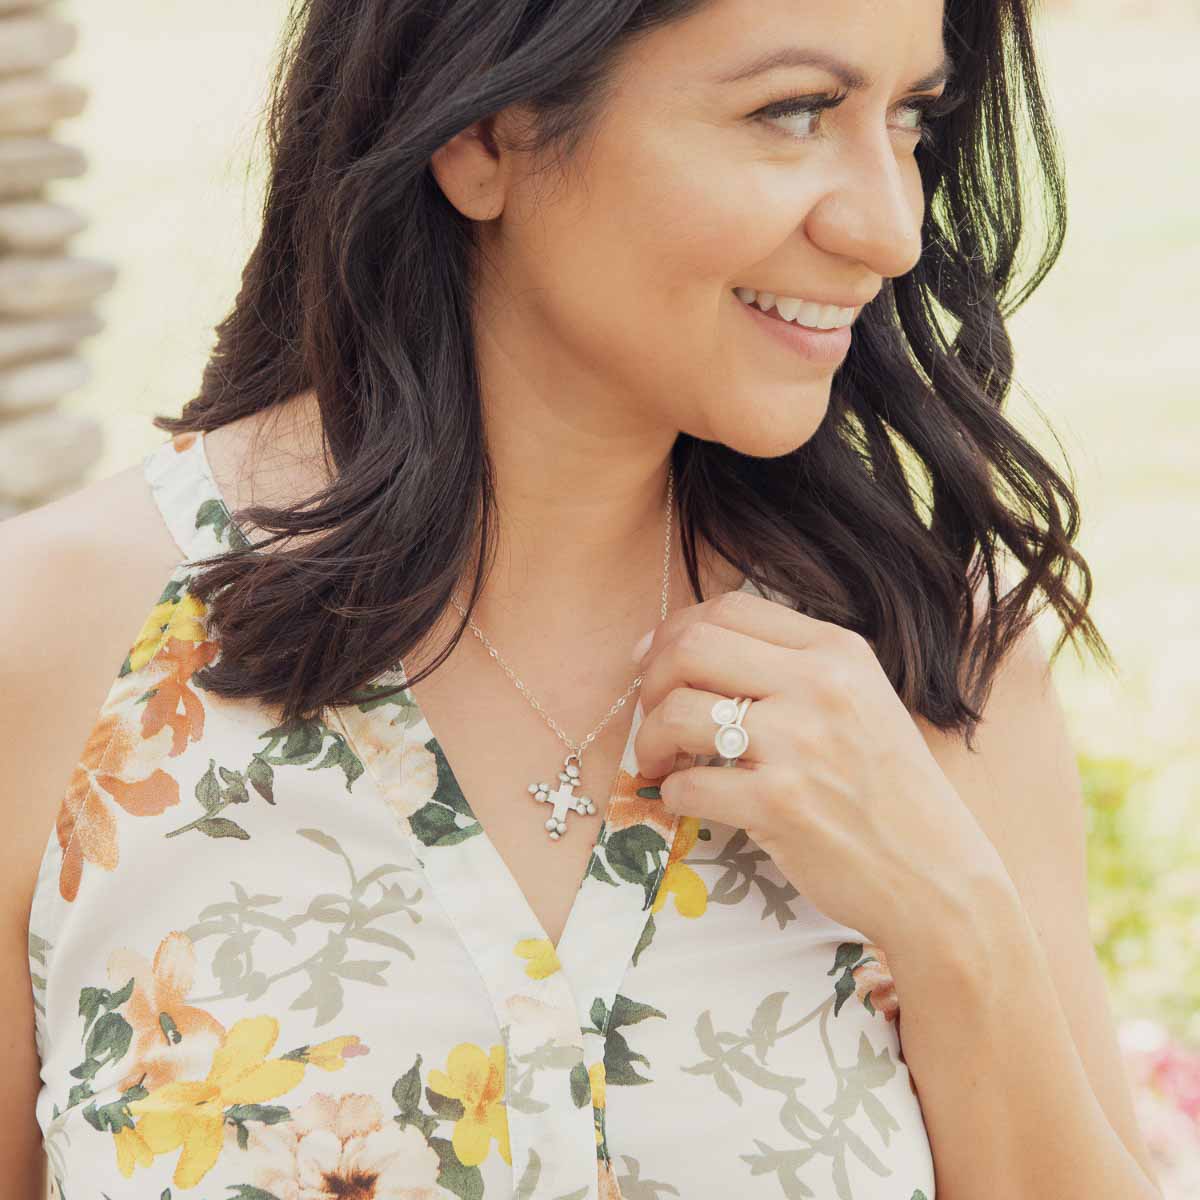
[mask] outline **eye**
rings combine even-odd
[[[792,96],[772,103],[756,111],[752,117],[769,124],[777,122],[784,118],[801,117],[808,119],[818,118],[823,111],[833,108],[842,103],[848,93],[842,92],[834,94],[827,93]],[[814,133],[815,129],[810,127],[804,132],[791,135],[803,140]]]
[[[806,140],[817,132],[815,124],[825,110],[835,108],[843,102],[848,92],[813,94],[788,97],[757,110],[752,116],[768,124],[776,124],[786,118],[803,118],[803,131],[782,130],[798,140]],[[915,118],[914,124],[900,124],[900,128],[917,133],[921,144],[930,144],[936,140],[937,131],[935,122],[959,106],[966,97],[948,89],[940,93],[912,97],[897,109],[907,119]]]

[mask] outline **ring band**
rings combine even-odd
[[[723,698],[712,705],[711,716],[719,725],[714,735],[714,743],[718,755],[732,762],[744,753],[749,744],[749,735],[741,724],[752,701],[748,698]]]

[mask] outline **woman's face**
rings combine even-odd
[[[914,151],[921,133],[921,104],[941,94],[942,0],[714,0],[684,20],[652,32],[625,53],[598,122],[565,169],[500,148],[482,123],[439,150],[433,165],[442,187],[461,210],[476,218],[483,265],[476,296],[476,333],[497,345],[547,404],[558,402],[621,431],[680,430],[758,457],[787,453],[811,438],[826,413],[832,379],[854,328],[808,334],[746,305],[735,288],[858,309],[877,294],[885,277],[902,276],[918,262],[924,201]],[[757,59],[778,55],[781,65],[751,73]],[[796,319],[813,324],[821,319],[805,306]],[[504,121],[517,118],[507,109],[495,129],[502,147]]]

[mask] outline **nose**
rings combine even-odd
[[[883,277],[897,277],[915,268],[922,250],[921,229],[925,203],[918,167],[912,158],[900,155],[886,134],[847,145],[839,159],[835,181],[808,213],[804,229],[811,242],[827,252],[858,261]]]

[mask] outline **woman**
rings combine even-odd
[[[295,12],[270,111],[271,167],[262,234],[196,399],[155,424],[172,435],[138,467],[4,526],[4,553],[31,581],[5,600],[4,761],[18,766],[6,876],[13,918],[5,1012],[11,1034],[4,1178],[28,1179],[43,1139],[57,1189],[70,1196],[593,1198],[805,1196],[904,1200],[1155,1195],[1087,935],[1078,779],[1031,621],[1035,590],[1099,653],[1072,491],[1001,414],[1013,366],[1004,327],[1022,231],[1017,146],[1024,111],[1050,217],[1035,283],[1062,241],[1061,180],[1037,78],[1026,3],[750,0],[310,1]],[[90,626],[50,617],[66,592],[84,598]],[[999,542],[1025,573],[1004,584]]]

